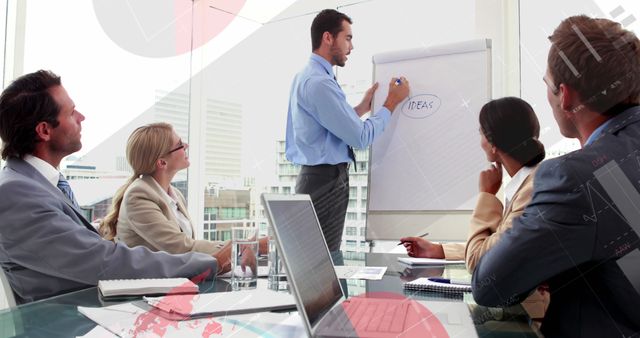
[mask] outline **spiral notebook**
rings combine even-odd
[[[411,297],[418,298],[422,301],[423,300],[450,301],[454,300],[455,301],[463,301],[465,293],[461,292],[459,293],[432,291],[422,290],[404,289],[404,295]]]
[[[186,278],[156,278],[154,279],[130,279],[108,280],[100,280],[98,283],[98,288],[102,297],[114,297],[131,296],[152,295],[175,294],[193,294],[199,292],[198,286]]]
[[[419,278],[415,280],[404,284],[404,288],[407,290],[429,291],[447,293],[458,293],[471,292],[471,285],[464,283],[445,283],[441,282],[433,281],[428,278]]]

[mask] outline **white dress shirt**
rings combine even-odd
[[[505,211],[507,210],[510,202],[515,194],[522,184],[534,169],[536,167],[529,167],[523,166],[511,179],[506,185],[504,190],[504,194],[505,202],[504,200]]]
[[[54,167],[49,163],[39,158],[29,154],[23,156],[24,161],[28,163],[32,166],[50,182],[53,186],[57,188],[57,186],[59,179],[60,173],[57,168]]]
[[[169,188],[169,193],[163,189],[155,179],[153,180],[163,192],[163,196],[168,204],[170,205],[172,211],[178,222],[178,224],[182,230],[188,237],[193,238],[193,229],[191,223],[187,217],[179,210],[177,202],[177,197],[174,192],[174,187],[170,185]]]

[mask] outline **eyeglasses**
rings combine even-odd
[[[553,95],[557,95],[559,91],[558,87],[549,80],[548,80],[546,76],[543,76],[543,82],[550,88]]]
[[[181,141],[183,140],[179,140],[178,145],[177,147],[173,149],[168,152],[167,151],[167,155],[184,148],[186,147],[186,144]]]

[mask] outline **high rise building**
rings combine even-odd
[[[84,170],[81,175],[76,175],[77,171],[66,170],[74,176],[69,180],[73,187],[77,187],[76,196],[93,196],[96,184],[74,184],[74,180],[84,180],[88,179],[99,180],[116,175],[123,181],[132,171],[126,159],[125,149],[128,138],[135,128],[149,123],[164,122],[171,124],[178,135],[184,140],[189,140],[189,96],[178,89],[171,92],[156,90],[155,104],[149,109],[134,119],[96,147],[79,158],[70,157],[67,161],[72,168],[93,168],[93,170]],[[242,105],[219,100],[207,99],[206,105],[204,151],[205,175],[205,182],[210,185],[229,180],[241,180],[242,132]],[[116,189],[111,189],[103,192],[105,199],[95,204],[96,210],[95,217],[103,217]],[[187,170],[176,173],[173,184],[186,196],[187,192]],[[246,203],[242,202],[238,208],[242,209],[246,208]],[[207,204],[216,203],[210,198],[206,198]],[[212,208],[206,204],[204,208]],[[247,216],[251,210],[246,210]]]
[[[211,99],[206,99],[205,127],[204,152],[205,178],[209,181],[214,181],[224,178],[241,178],[242,132],[242,106],[236,103]],[[183,138],[188,139],[189,123],[188,117],[189,105],[189,96],[179,92],[166,92],[157,90],[156,95],[156,103],[154,107],[154,121],[162,121],[172,124],[177,133]]]
[[[349,171],[349,199],[341,248],[343,251],[356,252],[369,252],[369,246],[365,239],[365,229],[367,201],[368,192],[367,187],[369,153],[368,149],[366,150],[355,150],[356,158],[356,168],[351,164]],[[268,189],[271,193],[288,194],[294,194],[296,180],[300,167],[288,161],[285,156],[285,141],[279,140],[276,146],[276,160],[277,182]]]
[[[242,144],[242,106],[236,103],[223,101],[219,100],[207,99],[206,106],[206,112],[205,153],[204,157],[205,165],[205,174],[208,179],[214,179],[218,177],[227,177],[240,178],[241,174]]]

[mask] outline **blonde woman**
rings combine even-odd
[[[142,245],[154,251],[164,251],[174,254],[190,252],[200,252],[215,255],[229,255],[230,245],[220,242],[195,239],[194,229],[186,207],[186,202],[180,191],[169,185],[177,172],[187,168],[190,164],[187,152],[188,144],[183,142],[170,125],[165,123],[154,123],[137,128],[129,137],[126,150],[127,159],[134,172],[124,186],[119,189],[114,198],[111,212],[106,216],[101,225],[100,232],[107,239],[120,241],[131,247]]]

